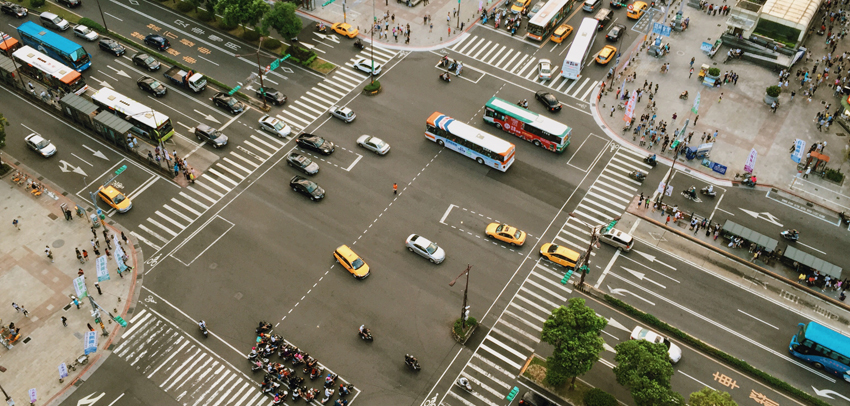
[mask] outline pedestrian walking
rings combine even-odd
[[[128,242],[128,239],[123,232],[122,230],[121,235],[121,237],[125,244],[129,243]]]
[[[397,183],[394,183],[393,185],[393,189],[394,195],[397,195],[398,188]]]
[[[107,229],[104,229],[103,231],[103,235],[105,240],[109,240],[109,234]]]
[[[45,250],[47,258],[49,258],[52,264],[54,261],[54,259],[51,251],[49,246],[46,246],[46,250]]]
[[[20,312],[21,310],[20,306],[18,305],[14,302],[12,302],[13,309],[14,307],[17,312]]]
[[[696,235],[700,229],[701,227],[701,223],[699,222],[697,222],[694,227],[694,235]]]
[[[78,310],[80,308],[81,303],[80,302],[77,298],[72,296],[72,301]]]
[[[22,304],[20,307],[22,312],[23,313],[25,317],[29,317],[29,313]]]
[[[669,225],[668,224],[671,218],[670,215],[667,215],[665,223],[665,225]]]
[[[61,321],[64,327],[67,327],[67,318],[65,316],[61,316]]]
[[[96,248],[94,248],[94,250],[95,256],[99,257],[101,255],[98,249]]]
[[[695,60],[695,57],[692,57],[690,61],[690,67],[692,68],[694,64]]]
[[[88,261],[88,254],[86,250],[83,250],[82,253],[83,253],[83,257],[86,262]]]
[[[109,248],[105,248],[105,256],[108,258],[106,259],[110,259],[110,253]]]
[[[99,295],[103,295],[102,294],[101,288],[98,282],[95,282],[94,285]]]
[[[17,219],[13,219],[13,221],[12,223],[14,228],[16,228],[19,232],[20,230],[20,221]]]
[[[807,166],[806,168],[806,172],[804,173],[803,178],[808,178],[809,175],[811,171],[811,166]]]
[[[75,248],[77,258],[82,264],[84,261],[82,255],[79,249],[80,248]]]
[[[718,102],[719,103],[722,101],[723,93],[721,93],[719,97]]]
[[[694,71],[694,69],[695,68],[691,67],[689,73],[689,79],[691,78]]]
[[[429,28],[429,33],[431,33],[433,29],[433,23],[430,23]]]
[[[91,226],[90,228],[92,232],[93,236],[93,238],[97,238],[96,230],[94,226]]]
[[[450,25],[451,17],[451,13],[449,13],[451,12],[447,13],[447,25]]]
[[[92,332],[96,330],[92,327],[90,323],[87,323],[87,329],[88,327],[89,331],[93,331]]]
[[[108,238],[105,242],[106,242],[106,248],[107,250],[112,249],[111,244],[111,242]]]
[[[638,206],[639,207],[643,204],[644,196],[643,192],[642,191],[639,197]]]
[[[99,241],[96,237],[91,240],[91,244],[93,248],[99,248]]]

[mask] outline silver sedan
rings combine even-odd
[[[389,144],[379,138],[367,135],[361,135],[357,140],[357,144],[367,149],[380,155],[385,155],[389,152],[390,148]]]
[[[346,122],[349,123],[353,122],[357,115],[350,109],[351,108],[338,106],[334,105],[329,110],[329,114]]]
[[[427,258],[431,263],[439,264],[445,260],[445,251],[436,244],[421,236],[412,233],[406,240],[406,245],[410,251],[418,254],[423,257]]]

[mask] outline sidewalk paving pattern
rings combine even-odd
[[[539,342],[543,324],[551,312],[566,302],[571,291],[571,284],[564,285],[560,283],[565,269],[541,258],[532,270],[506,308],[482,341],[461,373],[471,381],[475,389],[474,393],[469,393],[453,384],[442,403],[446,406],[455,405],[501,405],[513,386],[517,375]],[[634,195],[638,193],[639,183],[629,178],[628,173],[635,169],[647,170],[649,166],[642,162],[643,157],[625,148],[619,148],[615,154],[589,189],[574,211],[577,219],[592,225],[606,224],[623,213]],[[591,232],[583,225],[569,218],[554,238],[553,243],[565,246],[584,253]],[[610,367],[614,366],[604,360],[599,360]],[[579,274],[573,274],[572,281],[577,279]]]

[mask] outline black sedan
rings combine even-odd
[[[303,155],[294,152],[287,156],[287,164],[305,174],[310,175],[316,175],[319,171],[319,166],[309,158]]]
[[[293,190],[302,194],[308,197],[313,201],[322,199],[325,195],[325,191],[316,183],[303,177],[296,175],[290,181],[290,186]]]
[[[137,80],[137,84],[140,89],[144,91],[152,94],[158,97],[164,96],[167,92],[167,88],[159,81],[153,78],[147,76],[143,76]]]
[[[99,43],[99,48],[106,51],[111,53],[117,57],[123,55],[126,51],[125,47],[116,41],[110,38],[106,37],[101,37]]]
[[[159,70],[161,66],[160,62],[153,57],[148,54],[144,53],[136,53],[132,58],[134,65],[143,67],[149,71]]]
[[[544,91],[539,91],[535,93],[535,98],[543,104],[544,104],[549,111],[557,111],[561,110],[561,105],[555,96],[548,92]]]
[[[243,103],[239,101],[234,97],[227,94],[228,93],[219,92],[212,98],[213,102],[216,106],[221,107],[227,110],[232,114],[238,114],[244,111],[245,107]]]
[[[607,40],[616,42],[622,37],[626,30],[625,26],[621,24],[614,24],[611,29],[606,36]]]
[[[266,101],[275,105],[279,106],[286,103],[287,99],[286,95],[279,91],[275,89],[266,87],[266,88],[259,87],[256,92],[257,97],[261,98],[265,98]]]
[[[160,51],[164,51],[170,48],[170,42],[164,37],[160,35],[156,34],[148,34],[144,39],[144,43],[149,46],[153,47],[155,49]]]
[[[17,18],[25,18],[28,14],[28,9],[17,4],[9,2],[0,3],[0,10],[5,14],[13,16]]]
[[[306,133],[302,133],[296,140],[296,142],[300,147],[316,151],[325,155],[330,155],[334,151],[335,147],[333,143],[321,137]]]

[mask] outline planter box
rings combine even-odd
[[[375,90],[369,91],[368,91],[365,89],[363,90],[366,95],[372,96],[377,94],[381,92],[382,90],[382,85]]]
[[[453,327],[451,329],[451,333],[453,338],[459,343],[463,345],[467,342],[477,328],[479,324],[476,324],[476,325],[470,328],[465,337],[460,337],[462,336],[457,335]]]

